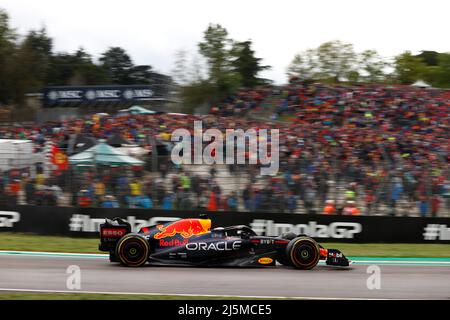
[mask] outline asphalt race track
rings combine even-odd
[[[296,270],[280,266],[264,269],[165,267],[124,268],[117,264],[111,264],[104,255],[63,255],[9,253],[1,252],[0,257],[0,293],[6,291],[50,291],[61,292],[70,291],[65,284],[70,275],[65,272],[70,265],[79,265],[81,272],[81,288],[75,291],[89,292],[206,295],[264,297],[329,298],[398,299],[450,299],[450,261],[442,262],[392,263],[388,261],[358,261],[349,268],[336,268],[320,265],[313,270],[307,271]],[[378,265],[381,272],[381,288],[369,290],[366,284],[368,277],[372,275],[366,272],[370,264]]]

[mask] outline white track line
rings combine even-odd
[[[84,253],[79,253],[57,252],[35,251],[28,251],[6,250],[0,250],[0,254],[9,255],[26,255],[35,256],[39,255],[46,256],[55,256],[76,257],[88,257],[92,258],[97,257],[99,258],[108,257],[108,254],[104,254]]]
[[[317,300],[393,300],[391,299],[385,299],[363,298],[355,298],[323,297],[313,297],[291,296],[263,296],[241,295],[233,295],[219,294],[219,295],[196,293],[177,294],[171,293],[159,293],[137,292],[120,292],[98,291],[64,290],[26,289],[6,288],[0,288],[0,291],[11,292],[48,293],[78,294],[94,294],[117,295],[136,295],[159,296],[168,296],[191,297],[213,297],[236,298],[261,299],[294,299]],[[396,300],[403,300],[401,299],[393,299]]]

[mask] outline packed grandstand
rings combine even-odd
[[[21,139],[33,141],[34,153],[44,153],[49,144],[64,155],[73,155],[73,140],[82,137],[93,144],[116,137],[122,140],[117,146],[132,145],[145,151],[136,156],[143,161],[144,165],[116,166],[76,166],[70,164],[44,172],[43,168],[16,168],[1,171],[0,190],[0,204],[29,204],[92,207],[151,208],[188,210],[285,212],[313,214],[374,215],[410,215],[433,216],[447,215],[450,211],[450,104],[450,90],[416,88],[412,86],[360,85],[355,86],[341,85],[310,84],[295,80],[284,86],[264,86],[249,90],[242,90],[211,108],[209,114],[201,115],[157,113],[144,115],[124,113],[110,114],[94,114],[85,117],[45,123],[18,123],[0,128],[0,139]],[[161,144],[170,146],[170,134],[177,128],[190,128],[196,120],[202,121],[204,128],[275,128],[280,130],[280,170],[276,176],[260,176],[256,166],[244,165],[175,165],[167,158],[158,157],[156,166],[152,155],[156,145],[147,137],[153,137]]]

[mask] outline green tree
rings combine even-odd
[[[17,36],[15,30],[11,29],[9,25],[9,16],[5,11],[0,9],[0,104],[5,103],[11,102],[12,96],[13,84],[11,80],[13,75],[12,60],[16,50],[15,45],[16,38]]]
[[[148,65],[136,65],[138,66],[134,66],[130,69],[129,76],[129,83],[127,84],[148,84],[153,83],[152,75],[153,71],[152,72],[152,67]]]
[[[395,57],[395,71],[398,81],[402,84],[410,84],[414,82],[419,79],[424,78],[427,70],[425,64],[421,58],[416,57],[412,55],[410,51],[405,51],[405,52]]]
[[[132,60],[125,50],[119,47],[111,47],[101,55],[100,59],[99,59],[101,67],[105,70],[108,76],[112,83],[117,84],[127,84],[131,81],[130,77],[130,73],[133,66]]]
[[[208,64],[209,80],[212,86],[216,88],[217,92],[216,97],[220,99],[236,90],[240,85],[240,77],[232,68],[231,54],[232,40],[228,38],[228,31],[219,24],[210,24],[205,32],[204,31],[203,41],[198,44],[199,51],[205,58]]]
[[[70,79],[74,74],[75,69],[76,59],[73,54],[65,53],[56,53],[51,58],[50,68],[47,79],[47,84],[52,85],[67,85]]]
[[[420,58],[427,66],[438,66],[438,59],[439,53],[435,51],[430,51],[424,50],[419,54],[414,57]]]
[[[450,88],[450,53],[440,53],[438,56],[438,66],[439,68],[438,75],[436,83],[436,86],[444,88]]]
[[[257,75],[262,71],[270,68],[269,66],[265,66],[261,65],[262,59],[255,57],[255,51],[251,49],[252,43],[249,39],[248,41],[238,42],[233,43],[232,52],[231,50],[233,58],[232,65],[234,69],[240,76],[242,80],[241,83],[242,86],[248,88],[252,88],[261,83],[261,79]]]
[[[119,47],[112,47],[103,53],[99,60],[101,64],[100,65],[107,74],[110,81],[115,84],[125,85],[136,84],[147,84],[151,82],[152,67],[148,65],[134,65],[131,58],[125,50]]]
[[[373,50],[365,50],[358,56],[359,68],[362,71],[364,80],[371,83],[382,82],[385,80],[385,74],[384,70],[388,65],[386,61],[379,55],[377,51]]]
[[[355,79],[357,68],[357,62],[356,55],[353,49],[353,45],[348,43],[344,43],[340,41],[330,41],[320,45],[317,49],[309,49],[296,55],[291,63],[288,67],[287,72],[289,76],[296,76],[303,80],[312,80],[337,82],[349,80],[350,78]]]
[[[287,71],[288,77],[296,77],[304,81],[312,81],[317,79],[318,75],[318,71],[317,50],[315,49],[307,49],[307,50],[295,55],[294,58],[288,67]]]
[[[12,65],[14,72],[12,79],[14,83],[14,89],[13,91],[14,101],[20,105],[23,101],[26,93],[33,92],[39,92],[46,85],[46,81],[50,67],[50,63],[52,52],[52,39],[48,37],[45,27],[37,31],[32,30],[28,33],[23,41],[19,45],[15,53]]]
[[[360,82],[362,77],[361,76],[360,72],[357,71],[357,70],[353,70],[347,73],[347,79],[350,83],[355,84],[359,83]]]
[[[85,52],[83,48],[79,48],[75,54],[75,61],[76,67],[73,74],[80,74],[82,78],[83,85],[97,85],[106,84],[110,83],[110,79],[104,69],[100,66],[94,63],[92,56],[89,53]]]
[[[330,80],[335,82],[339,82],[348,79],[349,73],[355,70],[356,56],[352,44],[346,43],[337,40],[335,41],[331,41],[324,43],[317,48],[317,57],[319,72],[319,78],[325,80]]]
[[[66,53],[59,53],[52,55],[50,62],[50,69],[48,74],[47,83],[49,85],[90,85],[107,84],[109,81],[106,71],[102,68],[94,63],[91,56],[80,47],[74,54]]]

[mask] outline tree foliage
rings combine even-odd
[[[438,68],[436,80],[432,83],[437,87],[450,88],[450,53],[440,53],[438,56]]]
[[[395,68],[397,77],[400,83],[405,84],[410,84],[419,79],[425,80],[433,86],[435,87],[448,88],[450,87],[450,53],[440,53],[433,51],[422,51],[421,54],[413,55],[410,51],[406,51],[395,58]]]
[[[358,55],[358,66],[361,71],[363,80],[366,82],[373,83],[381,82],[385,81],[385,69],[389,66],[388,62],[381,57],[376,50],[366,50]]]
[[[384,58],[375,50],[366,50],[359,53],[355,53],[352,45],[336,41],[323,43],[317,48],[309,49],[295,55],[287,70],[288,76],[298,78],[305,81],[338,82],[363,83],[391,83],[410,84],[421,79],[436,87],[446,88],[450,86],[450,53],[440,53],[433,51],[423,51],[415,56],[408,50],[396,56],[393,63]],[[394,70],[388,73],[389,69]]]
[[[47,34],[45,28],[37,31],[32,30],[27,34],[22,42],[16,46],[16,49],[13,55],[12,66],[11,66],[14,71],[11,78],[14,87],[13,96],[13,100],[20,104],[24,99],[24,97],[27,92],[37,92],[45,85],[49,71],[52,49],[52,39]]]
[[[423,50],[420,54],[416,55],[416,57],[421,59],[427,66],[438,66],[439,53],[435,51],[431,51]]]
[[[183,99],[186,104],[205,103],[213,103],[222,99],[228,95],[233,94],[241,87],[252,88],[258,85],[265,83],[265,79],[258,78],[260,72],[270,67],[262,65],[262,59],[256,57],[250,40],[241,42],[235,41],[229,37],[227,30],[219,24],[210,24],[204,32],[202,41],[198,43],[198,51],[206,62],[207,67],[206,78],[204,75],[203,69],[196,56],[193,60],[190,69],[187,63],[187,53],[184,51],[177,51],[173,73],[178,83],[182,85],[182,93]]]
[[[92,85],[107,84],[109,79],[105,70],[93,62],[92,57],[81,48],[73,54],[67,53],[57,53],[51,56],[50,68],[47,80],[47,85]]]
[[[108,76],[111,82],[115,84],[121,84],[125,85],[141,83],[139,84],[145,84],[149,83],[152,70],[151,66],[147,65],[134,65],[131,58],[123,48],[117,47],[111,47],[100,56],[100,66]]]
[[[316,50],[314,49],[308,49],[301,53],[295,55],[294,58],[288,68],[288,75],[292,77],[293,76],[297,77],[305,81],[314,79],[318,78],[318,64]]]
[[[14,73],[13,67],[13,58],[15,50],[15,43],[17,36],[15,31],[9,25],[9,16],[5,11],[0,9],[0,105],[3,103],[7,103],[11,101],[13,97],[14,86],[12,81],[12,77]]]
[[[418,57],[413,56],[410,51],[405,51],[405,52],[395,57],[395,72],[397,76],[399,82],[403,84],[410,84],[419,79],[423,78],[426,70],[426,66],[424,62]]]
[[[330,41],[319,46],[317,50],[317,56],[319,71],[319,78],[327,80],[333,80],[337,82],[347,79],[350,72],[354,70],[356,57],[353,49],[353,45],[348,43],[344,43],[340,41]]]
[[[320,45],[318,48],[306,50],[294,56],[294,58],[288,68],[288,75],[297,77],[306,80],[312,80],[330,82],[335,82],[346,81],[350,78],[355,78],[355,71],[357,71],[357,57],[354,51],[352,44],[346,43],[339,41],[330,41]]]
[[[214,25],[210,24],[205,32],[204,31],[203,41],[198,44],[199,52],[207,59],[209,70],[209,78],[211,82],[218,86],[220,86],[225,74],[230,71],[231,62],[230,59],[230,52],[232,40],[228,38],[228,31],[219,24]]]
[[[262,59],[255,56],[255,51],[251,47],[253,43],[249,40],[242,42],[234,42],[232,49],[232,65],[235,72],[240,75],[241,79],[241,86],[248,88],[252,88],[262,83],[262,79],[258,78],[258,74],[262,71],[270,68],[270,66],[262,65]]]

